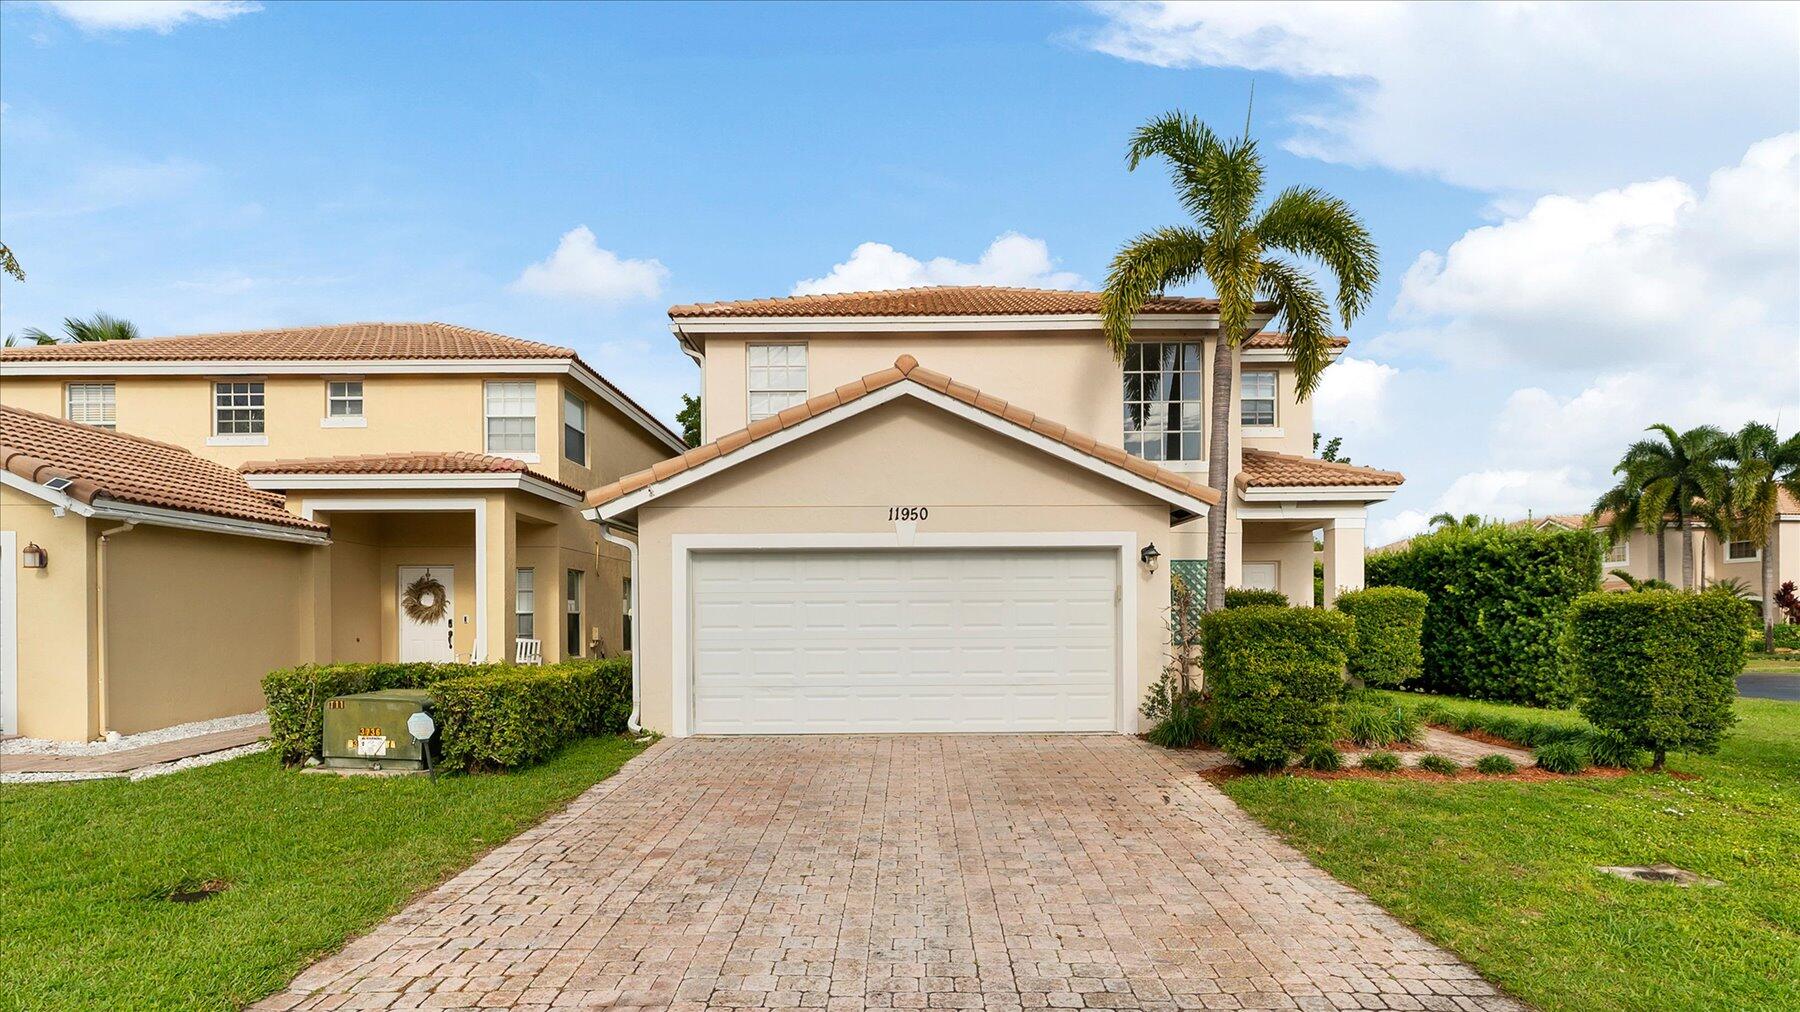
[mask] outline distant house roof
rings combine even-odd
[[[582,490],[532,470],[524,463],[515,459],[468,452],[413,451],[399,453],[284,459],[248,462],[238,469],[244,474],[255,476],[284,475],[421,475],[490,474],[527,476],[579,496]]]
[[[676,320],[713,317],[778,317],[1099,315],[1102,293],[991,286],[938,286],[886,290],[752,299],[671,306],[668,315]],[[1216,299],[1166,296],[1149,300],[1139,312],[1146,314],[1213,314],[1219,309]]]
[[[281,495],[252,488],[238,472],[171,445],[12,407],[0,407],[0,461],[8,473],[41,486],[64,478],[68,483],[56,491],[81,503],[97,507],[118,503],[206,515],[286,528],[323,537],[328,528],[285,511]]]
[[[1397,487],[1405,481],[1402,473],[1295,455],[1246,448],[1242,452],[1242,466],[1235,480],[1238,488],[1335,487]]]
[[[1290,335],[1284,332],[1264,331],[1251,336],[1242,342],[1241,347],[1248,349],[1286,349],[1291,343]],[[1341,350],[1349,345],[1349,338],[1341,336],[1334,336],[1329,339],[1329,347]]]

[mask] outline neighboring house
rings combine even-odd
[[[315,556],[328,544],[326,526],[287,512],[279,495],[253,489],[238,472],[169,445],[9,407],[0,409],[0,733],[73,740],[93,738],[108,728],[128,733],[261,708],[260,676],[269,669],[311,659],[311,586]]]
[[[1164,663],[1171,569],[1201,588],[1208,516],[1218,497],[1207,485],[1207,393],[1217,340],[1216,302],[1164,297],[1145,306],[1123,367],[1102,341],[1098,294],[991,288],[934,288],[676,306],[670,313],[676,339],[702,369],[703,445],[590,492],[587,514],[635,549],[641,724],[664,733],[1136,730],[1138,703]],[[1282,336],[1262,333],[1236,350],[1228,456],[1229,492],[1227,585],[1280,588],[1297,604],[1312,603],[1313,531],[1324,530],[1327,597],[1361,584],[1366,507],[1395,493],[1400,474],[1310,458],[1312,405],[1297,398]]]
[[[629,571],[624,550],[603,540],[578,511],[582,492],[683,450],[681,440],[567,349],[439,323],[345,325],[11,349],[0,352],[0,403],[167,443],[239,471],[248,486],[285,502],[289,514],[329,526],[330,545],[310,550],[304,602],[273,636],[305,629],[306,646],[293,660],[510,660],[520,639],[538,640],[544,660],[625,651]],[[440,584],[448,606],[407,609],[408,588],[429,590]],[[243,664],[258,677],[267,666],[256,653]],[[195,711],[216,709],[210,701],[193,700]]]
[[[1717,535],[1697,522],[1691,522],[1689,536],[1694,542],[1696,583],[1703,587],[1724,581],[1739,580],[1760,602],[1762,589],[1762,556],[1764,546],[1748,540],[1722,541]],[[1657,578],[1657,548],[1655,535],[1637,528],[1625,539],[1610,543],[1602,565],[1604,589],[1623,589],[1628,585],[1611,573],[1620,569],[1638,580]],[[1786,581],[1800,582],[1800,501],[1784,488],[1778,491],[1778,520],[1774,539],[1776,587]],[[1682,587],[1682,547],[1677,524],[1672,518],[1661,534],[1665,541],[1667,582]],[[1530,522],[1540,529],[1553,526],[1578,530],[1589,522],[1587,515],[1545,515]],[[1603,528],[1611,519],[1603,513],[1594,522]]]

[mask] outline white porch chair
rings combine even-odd
[[[541,640],[537,639],[517,638],[516,642],[515,663],[522,665],[542,665],[542,647]]]

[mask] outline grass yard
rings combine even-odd
[[[1556,781],[1434,784],[1415,781],[1319,780],[1294,777],[1242,777],[1221,789],[1339,879],[1364,891],[1386,909],[1460,955],[1513,994],[1546,1010],[1800,1009],[1800,704],[1740,699],[1740,723],[1715,757],[1670,756],[1670,770],[1697,775],[1692,781],[1650,774]],[[1686,889],[1618,880],[1594,872],[1595,866],[1648,864],[1666,862],[1724,881],[1722,887]],[[1575,715],[1449,700],[1546,719],[1577,719]]]
[[[1800,658],[1787,655],[1776,655],[1757,653],[1752,653],[1747,660],[1745,670],[1749,672],[1768,673],[1786,673],[1800,675]]]
[[[548,763],[516,774],[440,778],[344,778],[288,772],[266,753],[153,780],[0,786],[0,1009],[232,1009],[277,990],[297,971],[397,910],[413,895],[465,867],[483,851],[511,837],[616,770],[642,748],[626,738],[600,738],[573,744]],[[170,891],[213,879],[224,880],[230,888],[198,903],[171,903]]]

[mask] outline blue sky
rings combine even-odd
[[[0,282],[0,333],[105,309],[157,334],[363,319],[439,319],[571,345],[666,418],[698,377],[666,332],[668,304],[836,287],[953,281],[1092,286],[1122,240],[1181,215],[1160,173],[1124,171],[1123,140],[1146,117],[1177,106],[1231,130],[1242,126],[1250,85],[1272,185],[1321,185],[1361,209],[1383,249],[1385,283],[1320,399],[1321,423],[1357,460],[1408,472],[1407,490],[1383,511],[1374,536],[1401,535],[1437,508],[1507,514],[1584,506],[1623,440],[1648,422],[1800,421],[1800,143],[1800,23],[1793,8],[1316,8],[1305,5],[424,6],[195,3],[112,5],[7,3],[0,14],[0,232],[30,275]]]

